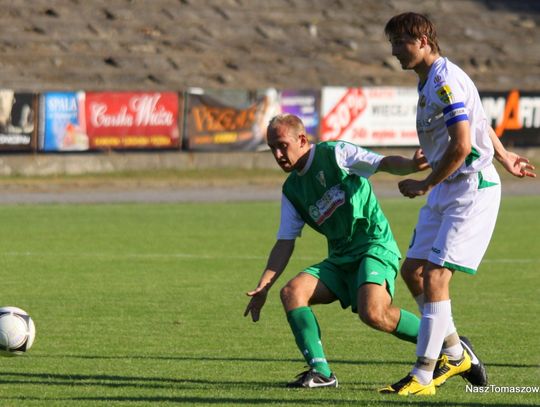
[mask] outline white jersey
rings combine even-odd
[[[343,169],[346,173],[368,178],[376,172],[379,165],[384,156],[373,152],[351,143],[339,141],[344,147],[335,149],[336,161],[339,167]],[[300,236],[305,222],[298,213],[293,205],[284,194],[282,194],[281,205],[281,219],[277,239],[292,240]],[[301,176],[307,172],[311,165],[315,154],[316,145],[312,145],[306,165],[299,174]]]
[[[420,144],[428,161],[433,169],[441,159],[448,145],[450,140],[447,128],[456,123],[463,120],[469,120],[472,151],[459,169],[448,178],[453,178],[459,174],[475,173],[492,164],[493,146],[489,134],[489,126],[477,89],[472,81],[465,72],[446,58],[440,57],[435,61],[430,70],[427,80],[423,86],[419,88],[419,96],[417,108],[417,121],[416,125]]]

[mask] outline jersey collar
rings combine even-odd
[[[430,68],[426,81],[418,83],[418,89],[419,93],[424,87],[431,79],[436,69],[435,69],[438,65],[442,63],[445,57],[439,56],[433,63]]]
[[[301,176],[305,175],[310,168],[313,161],[315,152],[316,146],[315,144],[312,144],[309,152],[309,156],[305,166],[304,167],[301,171],[298,171],[298,175]]]

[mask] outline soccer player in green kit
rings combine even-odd
[[[289,175],[283,186],[280,228],[265,269],[256,288],[246,294],[251,297],[244,316],[251,315],[253,321],[258,321],[269,291],[284,270],[293,252],[295,241],[306,223],[328,239],[328,258],[302,271],[285,285],[279,293],[298,347],[309,366],[308,370],[300,374],[288,387],[337,387],[338,383],[328,364],[322,346],[319,326],[310,306],[318,304],[327,304],[339,300],[343,308],[351,307],[364,323],[378,330],[390,333],[401,339],[415,343],[419,328],[419,317],[393,305],[394,284],[399,268],[400,253],[387,221],[367,179],[371,175],[378,171],[386,171],[400,176],[428,168],[425,159],[419,150],[412,159],[396,156],[382,156],[350,143],[341,141],[312,144],[308,141],[303,123],[297,116],[282,113],[272,119],[267,130],[267,142],[279,166]]]

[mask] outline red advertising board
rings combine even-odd
[[[84,125],[89,141],[89,149],[171,148],[180,146],[180,138],[178,124],[179,101],[178,94],[174,92],[157,92],[153,93],[141,92],[85,92],[85,104]]]
[[[364,146],[418,146],[418,139],[416,131],[416,114],[417,92],[415,88],[391,87],[367,87],[357,88],[335,87],[325,87],[322,91],[321,113],[322,117],[320,139],[324,141],[331,140],[346,140]]]

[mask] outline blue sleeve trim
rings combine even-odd
[[[460,108],[464,108],[465,106],[463,102],[458,102],[447,106],[443,109],[443,114],[446,114],[451,111]]]
[[[446,121],[446,126],[449,127],[454,124],[460,121],[463,121],[468,120],[468,115],[464,114],[463,114],[453,117],[453,118]]]

